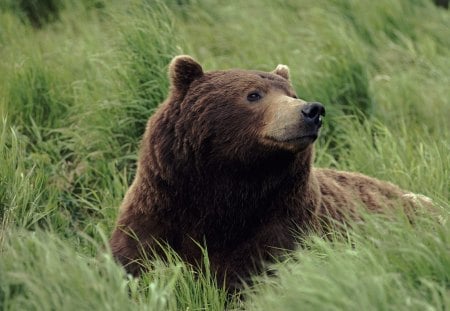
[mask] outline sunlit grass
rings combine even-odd
[[[0,2],[0,306],[4,310],[98,309],[165,310],[218,310],[225,309],[287,310],[310,309],[362,310],[383,309],[399,310],[448,309],[450,288],[449,210],[450,188],[450,66],[450,14],[427,0],[333,1],[262,0],[236,1],[154,1],[48,0],[59,4],[57,17],[45,19],[37,28],[13,1]],[[402,217],[388,219],[368,215],[365,225],[337,231],[332,239],[319,236],[303,237],[302,247],[284,262],[276,263],[276,277],[262,277],[240,297],[228,297],[214,280],[214,276],[185,265],[169,250],[169,263],[158,261],[147,263],[153,268],[139,280],[131,278],[111,259],[106,241],[115,221],[119,205],[134,174],[138,145],[148,117],[166,96],[168,90],[167,65],[172,57],[181,53],[192,54],[208,70],[234,68],[273,70],[278,63],[290,65],[293,84],[299,96],[310,101],[321,101],[327,109],[324,127],[316,148],[316,165],[360,172],[396,183],[406,189],[429,196],[440,206],[433,215],[419,214],[412,225]]]

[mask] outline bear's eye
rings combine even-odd
[[[297,99],[299,98],[295,95],[293,95],[292,98]]]
[[[263,97],[257,92],[253,92],[247,95],[247,100],[251,102],[254,102],[259,100]]]

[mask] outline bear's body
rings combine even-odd
[[[261,270],[262,263],[270,260],[282,250],[295,248],[296,231],[318,229],[327,216],[341,221],[362,203],[371,211],[399,205],[399,200],[409,203],[404,197],[406,192],[393,185],[360,174],[312,168],[313,144],[318,134],[324,109],[319,103],[306,103],[297,99],[290,83],[288,68],[281,65],[272,73],[240,70],[217,71],[204,73],[200,65],[188,56],[178,56],[170,65],[171,90],[168,98],[149,120],[142,143],[136,176],[122,204],[117,226],[112,236],[111,245],[114,256],[123,264],[128,272],[137,275],[140,270],[139,259],[160,252],[159,243],[168,243],[185,261],[198,265],[202,260],[202,253],[197,243],[207,246],[211,267],[220,281],[225,280],[228,287],[238,286],[240,279],[246,280],[248,276]]]

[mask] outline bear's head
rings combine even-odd
[[[317,138],[325,111],[320,103],[308,103],[298,98],[289,80],[289,68],[279,64],[273,72],[234,69],[221,71],[204,72],[200,64],[188,55],[174,57],[169,67],[169,74],[171,86],[169,97],[165,104],[164,112],[159,116],[159,123],[165,125],[156,127],[161,131],[165,131],[165,135],[159,134],[159,138],[164,137],[167,146],[171,151],[161,151],[165,154],[172,153],[171,159],[181,164],[179,157],[189,157],[191,161],[200,161],[204,167],[209,164],[219,166],[228,164],[250,166],[259,160],[281,153],[293,155],[310,150],[311,145]]]

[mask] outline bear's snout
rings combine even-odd
[[[325,109],[321,103],[315,102],[311,102],[313,103],[308,103],[302,107],[301,112],[303,116],[306,123],[316,125],[317,127],[321,127],[322,123],[322,116],[325,116]]]

